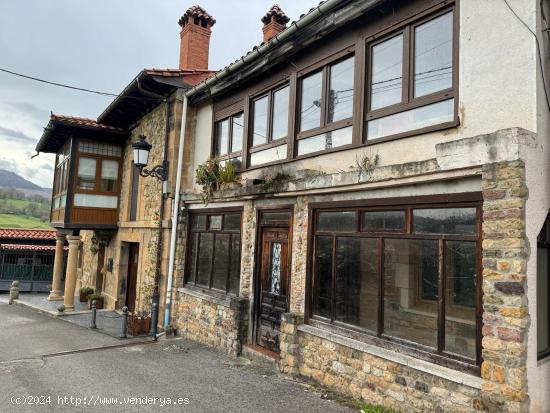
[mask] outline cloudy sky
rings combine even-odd
[[[189,6],[198,3],[194,0],[0,0],[0,68],[48,80],[106,92],[119,93],[142,68],[177,68],[179,59],[179,18]],[[52,187],[53,157],[43,154],[31,160],[35,145],[48,121],[50,112],[96,118],[109,103],[110,98],[68,90],[19,78],[0,72],[0,168],[9,169],[44,187]],[[273,4],[274,0],[199,0],[199,4],[215,17],[217,22],[213,29],[210,53],[210,69],[219,69],[242,55],[261,41],[261,18]],[[293,21],[319,2],[315,0],[276,0]]]

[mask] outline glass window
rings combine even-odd
[[[300,139],[298,142],[298,156],[339,147],[346,145],[350,145],[352,142],[352,126],[328,132],[310,138]]]
[[[363,230],[366,231],[376,232],[393,231],[403,231],[405,228],[405,211],[369,211],[363,213]]]
[[[216,156],[222,156],[228,154],[229,130],[229,119],[224,120],[216,123]]]
[[[233,212],[225,214],[221,213],[213,214],[192,214],[191,219],[191,231],[189,239],[189,262],[187,266],[185,279],[187,283],[192,284],[208,289],[212,289],[226,293],[238,294],[240,279],[240,254],[241,250],[240,229],[241,214]],[[222,230],[222,221],[224,225]]]
[[[76,193],[74,196],[74,206],[79,207],[88,207],[101,208],[116,209],[118,205],[118,197],[116,196],[97,195]]]
[[[102,191],[111,192],[115,192],[117,189],[117,185],[119,166],[119,162],[111,160],[101,160],[101,187]]]
[[[432,301],[424,302],[425,299],[431,300],[437,297],[437,288],[439,253],[438,242],[430,240],[403,240],[387,239],[384,245],[384,333],[391,336],[400,338],[435,348],[437,344],[437,303]],[[424,295],[419,299],[416,292],[420,283]]]
[[[267,163],[283,160],[287,157],[287,145],[283,144],[272,148],[261,151],[250,153],[250,166],[252,167]]]
[[[262,212],[261,217],[261,223],[263,224],[276,223],[282,223],[286,224],[290,223],[291,217],[291,212],[279,212],[281,211],[273,212],[269,212],[265,211],[267,212]]]
[[[286,137],[288,133],[289,100],[289,87],[287,86],[277,91],[273,95],[273,121],[272,140],[282,139]]]
[[[398,134],[444,123],[452,122],[454,119],[454,99],[450,99],[421,107],[372,120],[368,122],[367,131],[367,139],[370,140]]]
[[[318,221],[317,228],[319,231],[336,232],[347,232],[356,231],[357,228],[356,219],[357,216],[355,211],[344,212],[340,211],[334,212],[319,212],[318,217]]]
[[[538,236],[537,261],[537,283],[536,287],[537,293],[537,350],[538,358],[541,359],[550,356],[550,251],[549,232],[550,228],[549,219],[547,218]]]
[[[412,206],[400,206],[398,210],[383,210],[365,207],[348,208],[340,210],[317,210],[314,214],[317,218],[314,224],[312,266],[312,302],[311,317],[321,317],[324,322],[347,324],[383,338],[396,339],[409,346],[415,344],[428,353],[438,353],[450,358],[467,359],[476,364],[479,343],[477,319],[478,301],[477,283],[480,278],[478,271],[479,240],[476,232],[466,231],[447,232],[448,228],[457,229],[452,225],[437,225],[429,235],[413,232],[410,221],[414,211],[437,211],[438,217],[451,217],[453,223],[458,211],[466,211],[475,224],[478,206],[465,208],[417,209]],[[358,227],[356,220],[360,212],[363,226]]]
[[[476,208],[442,208],[440,209],[417,209],[413,210],[413,231],[419,233],[464,234],[468,234],[473,235],[477,233],[476,214]]]
[[[244,116],[242,112],[238,114],[233,116],[232,119],[232,128],[231,153],[241,151],[243,146],[244,120]]]
[[[323,75],[321,71],[304,78],[301,84],[301,100],[300,123],[300,131],[303,131],[315,128],[321,126],[321,115],[322,93]]]
[[[268,142],[267,130],[268,124],[268,95],[253,102],[253,129],[252,146],[260,145]]]
[[[121,147],[113,145],[98,143],[100,142],[86,141],[80,141],[78,146],[79,152],[86,153],[116,157],[120,157],[122,153]]]
[[[390,39],[378,44],[372,48],[372,58],[371,105],[371,110],[375,110],[384,107],[401,102],[402,98],[403,72],[403,36],[401,34]]]
[[[84,189],[91,190],[95,189],[96,167],[96,159],[92,158],[80,157],[78,161],[78,165],[77,186],[80,189]]]
[[[415,28],[415,40],[414,91],[415,97],[423,96],[438,91],[450,88],[452,87],[453,68],[453,13],[451,12],[434,19]]]
[[[327,122],[330,123],[346,119],[351,118],[353,114],[354,84],[354,69],[355,59],[352,57],[330,66],[330,87],[328,99],[328,117]]]

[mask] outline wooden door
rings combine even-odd
[[[288,311],[289,246],[289,230],[285,228],[263,228],[261,238],[261,254],[259,292],[258,296],[259,302],[256,319],[256,344],[278,353],[279,349],[279,338],[281,315]]]
[[[139,244],[135,243],[130,244],[129,254],[128,271],[126,291],[126,305],[130,312],[134,312],[135,308],[137,279],[139,258]]]

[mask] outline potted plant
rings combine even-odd
[[[96,309],[103,309],[104,302],[102,297],[101,292],[97,292],[88,296],[88,309],[92,309],[92,303],[95,299],[96,303]]]
[[[80,302],[87,302],[88,300],[88,296],[94,293],[94,289],[90,287],[81,287],[79,291],[79,294]]]
[[[151,323],[151,316],[148,312],[144,311],[138,311],[140,312],[129,313],[128,318],[128,333],[132,336],[138,336],[150,333]]]

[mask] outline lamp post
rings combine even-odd
[[[139,170],[140,176],[145,177],[150,176],[159,179],[163,184],[167,181],[168,167],[168,163],[166,159],[159,165],[154,166],[149,169],[146,169],[149,159],[149,154],[153,146],[146,141],[145,135],[141,134],[136,141],[132,143],[134,164]],[[164,201],[162,196],[159,213],[160,217],[159,233],[157,251],[157,262],[155,274],[154,290],[152,299],[151,330],[151,334],[154,340],[157,341],[157,331],[159,304],[160,298],[159,285],[161,276],[160,271],[160,267],[162,255],[162,222],[164,206]]]

